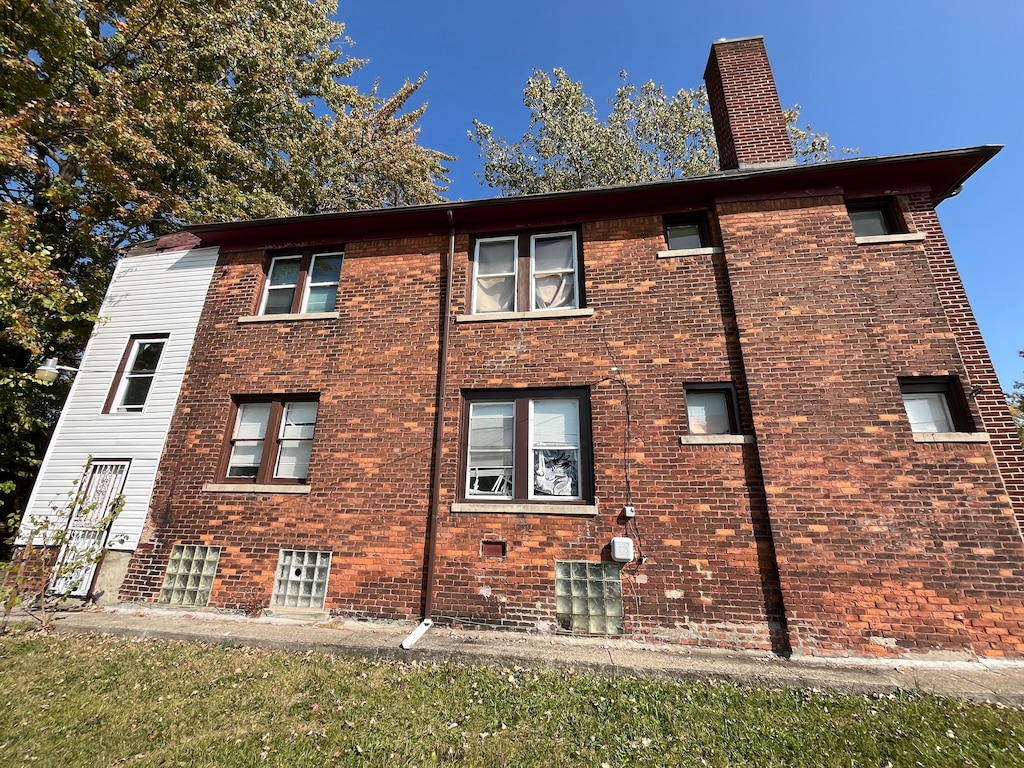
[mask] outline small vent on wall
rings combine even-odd
[[[480,554],[482,558],[502,558],[506,556],[507,552],[507,544],[505,541],[491,540],[485,540],[481,542]]]

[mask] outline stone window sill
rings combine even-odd
[[[934,433],[918,432],[914,434],[914,441],[918,443],[988,443],[990,440],[988,433],[970,433],[966,432]]]
[[[540,502],[505,502],[466,501],[451,504],[451,513],[458,513],[523,514],[535,514],[577,516],[595,516],[598,512],[598,505],[574,504],[555,504]]]
[[[894,243],[924,241],[926,238],[925,234],[914,232],[912,233],[894,233],[882,235],[864,236],[855,238],[857,244],[877,244]]]
[[[658,259],[692,256],[696,256],[719,254],[723,253],[723,248],[714,246],[712,247],[707,247],[683,249],[677,249],[660,251],[656,254]]]
[[[541,310],[526,312],[501,312],[457,315],[454,320],[458,323],[499,321],[508,320],[538,320],[556,318],[593,316],[594,308]]]
[[[240,317],[237,322],[240,324],[249,323],[258,323],[284,321],[300,321],[317,320],[336,319],[340,317],[340,312],[320,312],[314,313],[276,314],[268,315],[246,316]]]
[[[203,486],[203,491],[208,492],[237,493],[282,494],[308,494],[312,487],[308,485],[280,484],[229,483],[208,483]]]
[[[755,443],[753,435],[682,435],[679,439],[681,445],[730,445],[751,444]]]

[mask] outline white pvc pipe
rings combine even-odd
[[[405,650],[411,649],[414,645],[425,633],[433,624],[432,619],[425,619],[401,642],[401,647]]]

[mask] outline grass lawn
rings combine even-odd
[[[809,691],[746,689],[730,684],[643,680],[521,668],[401,663],[147,639],[91,638],[18,632],[0,637],[0,765],[71,766],[331,766],[628,766],[1024,766],[1024,711],[916,695],[857,696]]]

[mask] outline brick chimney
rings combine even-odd
[[[704,76],[714,125],[722,170],[731,170],[778,165],[786,165],[795,163],[793,148],[788,136],[778,94],[762,36],[720,41],[713,44]]]

